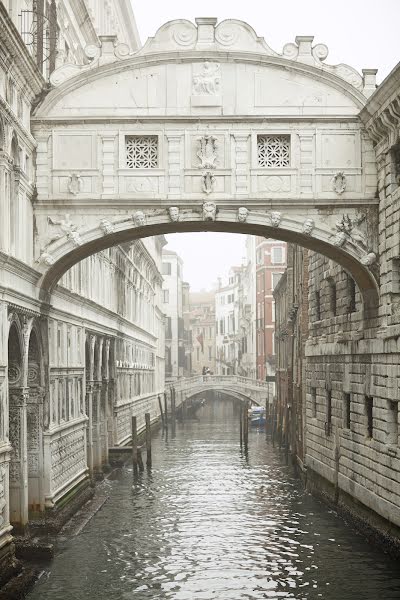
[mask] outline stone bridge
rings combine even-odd
[[[240,376],[238,375],[227,376],[215,375],[207,375],[203,376],[196,376],[189,378],[184,378],[177,381],[174,385],[179,400],[177,406],[188,398],[210,391],[221,392],[238,399],[244,402],[249,401],[253,404],[265,406],[267,400],[272,399],[273,392],[271,383]]]
[[[198,18],[196,24],[183,20],[168,22],[134,55],[111,36],[102,37],[102,46],[86,49],[91,62],[85,66],[63,65],[52,74],[53,87],[34,112],[32,126],[37,143],[37,197],[33,206],[36,228],[34,243],[35,260],[39,271],[38,294],[42,301],[51,302],[51,292],[60,277],[78,261],[103,249],[139,238],[172,232],[225,231],[264,236],[294,242],[333,259],[352,275],[360,290],[365,308],[378,308],[377,177],[373,146],[358,117],[375,87],[374,72],[366,69],[361,76],[351,66],[326,64],[328,49],[324,44],[313,45],[313,37],[299,36],[278,54],[247,24],[233,19],[218,24],[216,19]]]

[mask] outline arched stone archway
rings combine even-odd
[[[326,256],[339,264],[350,273],[360,290],[367,311],[376,310],[378,305],[378,282],[379,274],[375,254],[368,251],[365,241],[366,235],[354,226],[353,236],[344,227],[341,231],[341,221],[335,222],[331,215],[322,215],[320,211],[309,211],[301,216],[299,211],[290,210],[291,214],[281,212],[247,208],[246,222],[239,222],[238,209],[219,208],[215,203],[207,202],[216,210],[215,219],[204,218],[204,210],[180,209],[180,221],[173,222],[169,219],[167,210],[149,211],[137,211],[132,215],[109,223],[108,233],[103,231],[101,223],[98,227],[84,228],[75,234],[79,237],[73,240],[66,235],[52,244],[52,254],[46,253],[42,254],[40,259],[44,268],[44,272],[39,283],[43,300],[47,299],[60,277],[75,264],[90,255],[112,246],[144,237],[168,233],[201,231],[230,232],[268,237],[298,244]],[[344,216],[350,220],[356,221],[358,215],[349,211]],[[313,226],[310,233],[306,232],[308,223]],[[274,217],[278,225],[272,225]]]

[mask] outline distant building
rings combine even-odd
[[[222,375],[230,375],[238,373],[241,351],[241,343],[239,321],[239,294],[243,267],[232,267],[229,272],[228,281],[227,285],[222,286],[216,291],[215,298],[216,340],[216,373]]]
[[[294,244],[288,244],[287,251],[287,269],[276,286],[273,293],[276,307],[276,330],[275,334],[276,362],[276,404],[274,412],[277,416],[278,431],[290,449],[293,455],[302,461],[304,460],[303,428],[306,403],[305,368],[306,364],[305,345],[309,335],[308,295],[309,287],[309,275],[308,271],[309,257],[308,250]]]
[[[165,326],[165,367],[166,381],[170,382],[174,381],[183,376],[190,370],[190,365],[187,364],[187,345],[188,339],[185,333],[184,316],[184,312],[185,296],[188,296],[187,292],[188,284],[183,281],[183,261],[176,252],[163,248],[162,263],[163,284],[162,287],[162,305],[166,317]]]
[[[192,344],[192,374],[201,374],[203,367],[209,368],[211,372],[216,373],[216,346],[215,329],[216,325],[215,318],[215,291],[210,292],[190,293],[190,325]]]
[[[274,341],[275,319],[275,308],[273,294],[274,289],[286,268],[286,242],[258,237],[256,239],[256,332],[257,340],[256,344],[257,364],[257,378],[265,381],[266,375],[273,375],[275,371],[275,354]]]

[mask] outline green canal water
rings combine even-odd
[[[372,546],[337,515],[306,493],[287,467],[281,454],[266,441],[263,433],[250,432],[248,457],[240,452],[237,408],[227,400],[205,404],[197,413],[198,419],[177,424],[175,435],[155,434],[153,441],[153,468],[151,473],[144,472],[134,483],[131,467],[113,473],[113,477],[102,484],[110,499],[78,536],[60,539],[59,551],[29,596],[29,600],[137,600],[158,599],[190,600],[223,599],[229,600],[293,598],[299,600],[391,600],[400,598],[400,565]]]

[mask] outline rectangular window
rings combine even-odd
[[[275,301],[272,301],[271,306],[271,322],[274,323],[275,323],[276,315]]]
[[[316,418],[317,416],[317,391],[315,387],[312,387],[311,390],[311,413],[313,418]]]
[[[400,143],[399,143],[395,145],[394,145],[391,150],[392,166],[393,178],[392,182],[396,187],[400,186]]]
[[[169,290],[163,290],[163,303],[168,303],[169,301]]]
[[[388,443],[394,445],[398,446],[398,402],[390,400],[388,402],[388,414],[387,423],[388,431],[387,429],[388,439]]]
[[[162,265],[162,274],[165,275],[171,275],[171,268],[172,266],[170,262],[163,262]]]
[[[351,397],[349,393],[344,393],[343,398],[343,427],[347,429],[350,429],[351,425]]]
[[[348,286],[349,308],[349,312],[355,312],[356,310],[356,285],[353,278],[350,276],[348,276]]]
[[[365,396],[365,409],[367,421],[367,437],[369,438],[373,438],[373,398],[369,396]]]
[[[326,393],[326,414],[325,431],[326,435],[330,435],[332,430],[332,394],[331,390],[327,390]]]
[[[272,253],[271,260],[272,264],[282,264],[284,261],[284,249],[281,247],[275,247],[273,248],[272,249]]]
[[[321,319],[321,308],[320,295],[320,291],[318,290],[316,291],[315,292],[315,311],[316,321],[320,321]]]
[[[273,135],[257,135],[257,142],[258,164],[259,167],[290,167],[290,136],[286,135],[281,136]]]
[[[256,252],[256,262],[258,265],[262,264],[263,255],[263,251],[260,247]]]
[[[126,156],[126,166],[131,169],[152,169],[158,167],[158,136],[143,136],[136,135],[132,136],[126,136],[125,140]]]
[[[329,293],[330,307],[330,311],[332,316],[336,316],[337,314],[337,296],[336,285],[333,281],[329,281]]]

